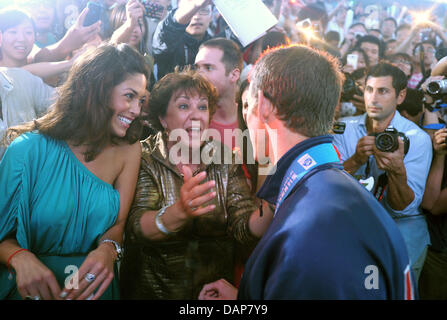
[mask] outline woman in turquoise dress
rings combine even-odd
[[[140,161],[141,149],[138,139],[141,131],[140,114],[142,100],[145,94],[148,71],[142,56],[129,46],[104,44],[92,51],[85,53],[71,69],[67,82],[61,87],[58,98],[48,114],[30,123],[9,129],[6,138],[11,142],[0,163],[0,299],[117,299],[119,292],[115,262],[120,257],[124,226],[134,193]]]

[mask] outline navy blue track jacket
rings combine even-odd
[[[314,168],[304,176],[280,207],[267,231],[248,260],[239,289],[238,299],[402,299],[411,298],[413,294],[412,279],[409,269],[409,260],[404,241],[395,223],[376,199],[338,164],[331,163]],[[257,196],[275,205],[282,179],[293,160],[312,146],[322,143],[332,142],[332,136],[322,136],[309,139],[297,145],[286,153],[278,162],[276,172],[267,178]]]

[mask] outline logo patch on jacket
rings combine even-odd
[[[312,167],[316,165],[317,164],[313,158],[308,154],[304,154],[299,160],[298,158],[298,163],[306,170],[307,170]]]

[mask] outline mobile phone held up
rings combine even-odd
[[[88,12],[84,20],[83,26],[85,27],[93,24],[100,20],[103,8],[101,4],[94,2],[89,1],[87,5],[88,11]]]
[[[156,3],[152,1],[142,0],[141,2],[143,5],[145,9],[145,15],[149,18],[158,19],[159,21],[162,17],[165,9],[165,7]]]
[[[358,59],[358,55],[356,54],[348,54],[347,57],[347,64],[352,66],[355,71],[357,69]]]

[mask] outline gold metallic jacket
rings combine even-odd
[[[127,222],[124,247],[124,256],[121,266],[121,295],[123,299],[196,299],[204,284],[224,278],[231,282],[233,278],[235,249],[236,241],[245,247],[252,248],[258,240],[250,233],[248,224],[251,213],[257,209],[256,201],[251,194],[240,165],[232,164],[217,164],[201,165],[196,173],[206,170],[208,180],[216,180],[216,196],[212,202],[217,206],[214,211],[188,221],[179,232],[162,240],[150,240],[143,236],[140,224],[141,217],[146,211],[159,209],[173,204],[179,199],[183,178],[176,166],[170,163],[165,141],[161,133],[142,141],[142,157],[135,198]],[[223,157],[213,147],[219,146],[226,148],[219,143],[209,142],[202,147],[202,154],[206,151],[216,160]]]

